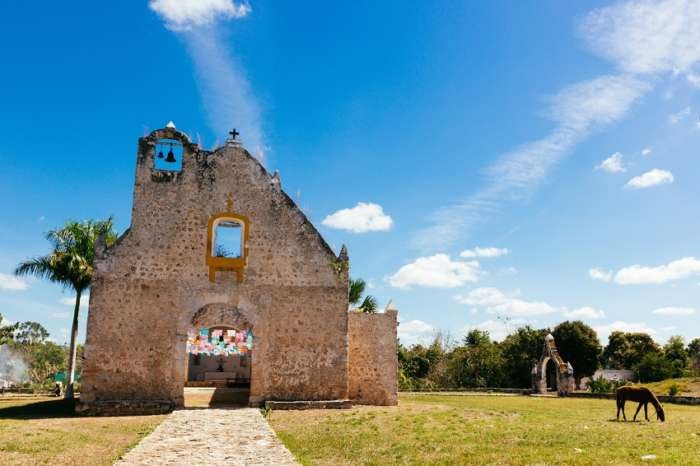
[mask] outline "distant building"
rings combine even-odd
[[[634,371],[627,369],[598,369],[593,375],[592,377],[588,377],[582,378],[580,384],[582,389],[587,389],[590,380],[596,380],[600,378],[610,381],[630,381],[634,380]]]

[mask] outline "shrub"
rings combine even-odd
[[[678,384],[677,383],[673,383],[669,388],[668,394],[670,395],[668,396],[677,396],[680,392],[680,388]]]

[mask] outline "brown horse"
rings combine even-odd
[[[622,410],[623,418],[626,422],[625,410],[624,412],[625,401],[631,401],[638,402],[639,404],[632,420],[635,421],[638,414],[642,406],[644,406],[644,411],[645,419],[649,421],[647,410],[648,403],[651,403],[654,407],[656,411],[657,417],[661,422],[665,421],[665,415],[664,410],[657,398],[650,390],[644,387],[626,386],[619,387],[616,392],[617,412],[617,420],[619,421],[620,410],[621,412]]]

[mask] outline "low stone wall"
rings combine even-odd
[[[354,312],[348,313],[348,387],[349,397],[355,404],[380,405],[396,405],[398,401],[398,388],[397,373],[398,369],[397,348],[397,310],[388,310],[383,313],[369,314]]]
[[[78,402],[76,404],[76,414],[86,416],[118,416],[141,415],[153,415],[166,414],[172,412],[176,406],[171,400],[116,400],[114,401],[98,401],[87,404]]]
[[[687,405],[700,405],[700,397],[682,396],[674,396],[660,395],[656,397],[662,402]],[[615,400],[617,396],[613,393],[598,393],[578,392],[574,392],[567,395],[570,397],[584,398],[605,399]]]
[[[501,393],[510,394],[529,395],[533,392],[531,389],[505,388],[472,387],[474,388],[442,388],[419,390],[402,390],[402,392],[409,393],[441,393],[445,392],[466,393],[472,392],[481,393]]]
[[[275,410],[297,410],[320,409],[348,409],[352,408],[352,402],[349,400],[330,400],[326,401],[266,401],[264,407]]]

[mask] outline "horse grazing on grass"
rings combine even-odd
[[[626,422],[625,410],[624,412],[625,401],[631,401],[638,402],[639,404],[632,420],[635,421],[638,414],[643,405],[645,418],[648,422],[649,420],[647,410],[648,403],[651,403],[654,407],[656,411],[657,417],[661,422],[665,421],[665,415],[664,410],[657,398],[650,390],[644,387],[626,386],[619,387],[616,392],[617,414],[617,420],[619,421],[620,412],[622,410],[623,418]]]

